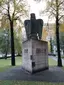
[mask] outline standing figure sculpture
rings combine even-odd
[[[43,22],[43,20],[41,19],[36,19],[34,12],[33,14],[32,12],[30,20],[25,20],[24,23],[27,37],[27,39],[33,38],[36,39],[41,39],[42,35]]]

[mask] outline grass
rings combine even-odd
[[[64,58],[64,56],[61,56],[61,58]]]
[[[57,64],[57,62],[51,58],[48,58],[49,64],[49,66],[56,66]]]
[[[11,64],[11,58],[6,59],[8,60],[4,59],[0,59],[0,72],[2,72],[12,67]],[[16,62],[16,66],[18,66],[22,64],[22,58],[21,57],[17,57],[15,58]]]
[[[8,60],[4,59],[0,59],[0,72],[2,72],[12,67],[11,64],[11,58],[6,59]],[[22,57],[17,57],[15,58],[16,62],[16,66],[22,65]],[[55,66],[57,64],[56,61],[50,58],[49,59],[49,66]]]
[[[4,59],[0,59],[0,72],[2,72],[12,67],[11,64],[11,58],[6,59],[8,60]],[[16,66],[22,65],[22,57],[17,57],[15,58],[16,62]],[[51,58],[48,59],[49,63],[49,66],[55,66],[57,64],[56,61]]]
[[[64,83],[54,83],[46,82],[42,82],[34,81],[36,82],[32,81],[9,81],[5,80],[7,81],[0,81],[0,85],[64,85]]]
[[[11,58],[7,58],[9,59],[0,59],[0,68],[2,66],[3,67],[9,65],[11,65]],[[17,57],[15,58],[16,62],[16,65],[21,65],[22,63],[22,57]]]

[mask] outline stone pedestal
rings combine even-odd
[[[27,71],[31,72],[32,73],[46,69],[48,69],[48,43],[45,41],[38,40],[30,39],[31,40],[27,40],[22,43],[23,44],[22,47],[23,45],[22,50],[22,67]]]

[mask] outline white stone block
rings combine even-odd
[[[31,39],[29,40],[28,40],[22,43],[22,64],[23,68],[32,73],[32,72],[37,71],[40,69],[48,68],[48,43],[45,41],[37,40]]]

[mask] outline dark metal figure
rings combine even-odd
[[[43,20],[41,19],[36,19],[34,12],[33,14],[32,12],[30,20],[25,20],[24,23],[25,28],[27,37],[27,39],[33,38],[36,39],[41,39],[42,35],[43,22]]]

